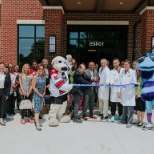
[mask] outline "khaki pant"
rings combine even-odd
[[[51,118],[60,119],[62,117],[66,110],[67,102],[66,100],[65,102],[62,103],[64,104],[51,104],[50,106],[49,117]]]
[[[107,115],[108,117],[108,111],[109,101],[107,100],[99,99],[99,106],[100,114],[103,114],[105,118]]]

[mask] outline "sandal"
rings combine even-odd
[[[34,123],[34,121],[32,119],[28,118],[28,120],[30,123]]]
[[[25,120],[23,120],[22,119],[21,124],[26,124]]]
[[[143,124],[143,122],[139,122],[141,123],[137,124],[138,127],[141,127]]]

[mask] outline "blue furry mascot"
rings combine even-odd
[[[143,101],[144,100],[146,104],[147,115],[147,119],[148,123],[147,124],[144,128],[148,130],[152,129],[153,128],[152,117],[152,111],[154,104],[154,54],[153,52],[151,53],[147,53],[145,57],[142,57],[138,59],[138,63],[137,65],[138,69],[142,72],[142,75],[141,76],[143,81],[143,85],[141,93],[141,97]]]

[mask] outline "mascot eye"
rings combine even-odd
[[[145,59],[145,57],[142,57],[138,59],[138,63],[142,63]]]
[[[154,63],[154,56],[153,56],[151,57],[150,58]]]
[[[62,63],[62,61],[57,61],[60,63]]]

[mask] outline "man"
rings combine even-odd
[[[101,120],[104,119],[108,119],[108,113],[109,97],[109,87],[105,85],[108,85],[110,81],[110,71],[108,67],[107,66],[107,61],[106,59],[102,59],[101,62],[101,66],[99,70],[99,75],[100,81],[99,79],[99,84],[104,84],[104,86],[100,86],[98,90],[99,106],[100,113],[101,119]]]
[[[89,62],[88,69],[86,69],[85,73],[92,78],[94,78],[94,77],[98,79],[99,78],[98,73],[98,72],[95,68],[95,63],[93,62]],[[97,91],[98,91],[97,87],[91,87],[92,91],[92,99],[95,103],[95,100],[97,96]]]
[[[93,115],[93,105],[90,104],[94,103],[90,101],[92,101],[91,96],[92,96],[92,92],[91,87],[75,87],[72,89],[72,93],[74,97],[74,102],[73,117],[72,116],[73,122],[83,123],[82,122],[82,121],[78,115],[78,112],[79,104],[81,96],[85,95],[84,96],[83,107],[82,116],[83,114],[83,119],[86,120],[87,120],[87,118],[86,114],[87,108],[89,103],[90,116],[91,118],[95,117]],[[85,70],[86,68],[84,64],[80,64],[77,70],[75,71],[74,76],[74,83],[77,84],[91,84],[92,82],[92,78],[88,76],[85,74]]]
[[[120,122],[127,124],[126,127],[129,128],[132,126],[133,117],[134,107],[136,103],[135,100],[136,88],[134,87],[122,87],[121,90],[121,95],[120,93],[121,100],[123,107],[122,121]],[[135,72],[134,70],[130,69],[130,61],[126,59],[124,62],[124,71],[123,69],[121,73],[120,80],[121,84],[126,84],[137,83]]]
[[[112,116],[111,118],[111,122],[114,122],[115,120],[115,118],[116,106],[118,102],[118,111],[119,115],[118,119],[121,120],[122,120],[122,107],[123,109],[121,102],[120,104],[121,100],[119,97],[120,97],[120,87],[111,87],[110,99],[111,103],[111,112]],[[113,68],[114,66],[113,70],[111,70],[110,84],[113,85],[119,85],[120,83],[120,78],[121,74],[124,69],[120,67],[120,63],[119,59],[115,58],[113,61]]]

